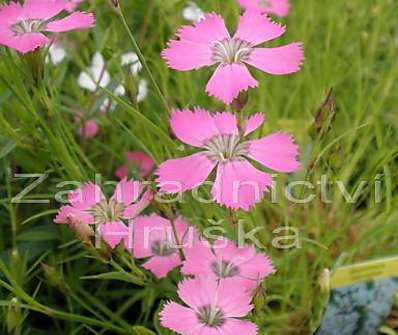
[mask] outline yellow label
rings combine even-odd
[[[331,278],[331,288],[335,288],[352,285],[356,283],[369,281],[371,280],[392,277],[398,277],[398,256],[394,257],[375,260],[342,267],[336,270],[333,274]]]

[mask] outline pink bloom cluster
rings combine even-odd
[[[274,272],[271,261],[265,256],[256,252],[255,248],[250,246],[238,247],[231,241],[219,238],[212,246],[206,241],[198,241],[193,247],[185,249],[186,259],[183,264],[182,273],[196,277],[181,282],[178,289],[178,295],[186,305],[181,305],[174,302],[168,302],[160,314],[162,325],[184,335],[205,334],[243,334],[252,335],[257,334],[257,328],[253,323],[240,319],[246,316],[253,307],[250,303],[254,289],[259,285],[264,278]]]
[[[200,237],[199,232],[182,217],[165,219],[157,214],[142,215],[142,211],[148,207],[153,198],[153,192],[140,181],[128,180],[129,164],[124,164],[115,173],[120,180],[109,200],[97,185],[89,183],[70,193],[68,204],[60,208],[54,222],[60,224],[68,224],[82,237],[91,237],[96,231],[111,249],[122,243],[131,256],[144,261],[141,265],[161,280],[178,267],[185,278],[178,286],[179,303],[170,301],[163,307],[159,317],[163,326],[183,335],[256,335],[258,331],[255,324],[245,319],[253,308],[251,304],[254,292],[265,278],[275,272],[271,260],[252,246],[240,246],[221,236],[212,243]],[[199,150],[186,157],[167,160],[160,165],[155,174],[160,191],[169,194],[191,190],[205,183],[214,172],[215,180],[210,191],[214,201],[233,210],[250,210],[272,186],[272,176],[268,170],[291,174],[299,169],[298,148],[290,134],[280,132],[253,139],[252,134],[264,124],[264,116],[260,112],[249,117],[231,112],[211,113],[203,108],[172,110],[170,125],[175,136],[184,143]],[[172,69],[185,71],[216,65],[216,70],[207,85],[206,92],[230,105],[241,92],[258,85],[247,67],[252,66],[270,74],[283,75],[299,71],[304,56],[300,42],[273,48],[258,47],[284,34],[286,28],[271,21],[266,14],[286,15],[289,9],[288,1],[277,0],[261,1],[238,0],[246,10],[241,17],[236,33],[231,37],[221,16],[211,13],[192,26],[183,26],[178,33],[178,39],[170,41],[162,55]],[[14,17],[5,27],[13,32],[13,46],[25,53],[29,48],[14,40],[22,35],[42,34],[43,31],[55,31],[54,26],[65,29],[72,26],[70,17],[90,14],[75,13],[59,21],[48,22],[51,18],[66,8],[64,0],[42,0],[53,10],[41,19],[31,12],[27,18],[26,6],[32,9],[39,0],[28,0],[23,7],[15,3],[2,7],[0,14],[11,8],[22,10],[25,16]],[[141,152],[128,152],[126,160],[136,166],[138,178],[146,178],[153,172],[155,164],[150,156]],[[81,129],[82,135],[87,137],[86,129]]]
[[[252,66],[270,74],[283,75],[299,71],[303,58],[301,43],[291,43],[280,47],[270,48],[257,47],[262,43],[270,41],[283,35],[286,29],[282,26],[273,22],[265,15],[259,11],[247,10],[241,17],[236,33],[231,37],[221,16],[213,13],[208,15],[193,26],[183,26],[177,33],[178,39],[170,41],[167,48],[163,51],[162,56],[171,68],[182,71],[187,71],[203,67],[216,65],[217,67],[206,88],[207,93],[221,100],[227,104],[231,104],[238,95],[249,88],[257,87],[258,83],[248,70],[247,66]]]
[[[95,25],[95,20],[93,14],[82,12],[74,12],[65,0],[26,0],[23,5],[16,2],[11,2],[8,4],[0,5],[0,44],[11,48],[23,53],[31,52],[38,48],[46,46],[50,43],[50,38],[46,36],[46,33],[57,33],[90,28]],[[71,13],[63,18],[57,16],[68,9]]]

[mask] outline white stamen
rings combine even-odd
[[[247,155],[247,142],[241,142],[240,136],[236,135],[219,135],[214,137],[207,142],[205,146],[208,157],[212,160],[218,162],[224,162],[231,159],[243,158],[243,156]]]
[[[213,46],[213,60],[218,63],[225,64],[241,63],[248,60],[253,48],[250,43],[240,39],[236,38],[231,39],[229,38],[221,41],[215,42]]]
[[[18,35],[21,35],[26,33],[39,32],[44,29],[45,23],[44,21],[35,19],[28,19],[26,20],[22,20],[18,22],[11,27],[11,30]]]

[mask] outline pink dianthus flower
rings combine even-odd
[[[264,192],[268,191],[272,184],[272,175],[259,170],[252,165],[250,160],[256,161],[267,168],[280,172],[293,172],[299,169],[300,165],[296,158],[298,154],[298,148],[290,134],[278,132],[256,140],[250,140],[245,137],[262,125],[264,118],[262,114],[256,114],[244,121],[243,129],[239,130],[237,120],[234,114],[226,112],[212,114],[203,109],[198,108],[193,111],[188,110],[174,111],[171,116],[171,128],[178,139],[185,143],[203,150],[187,157],[169,160],[161,164],[156,172],[158,185],[163,192],[173,194],[193,189],[204,183],[214,169],[217,168],[216,179],[211,191],[214,200],[218,203],[232,209],[241,209],[248,210],[262,199]]]
[[[189,279],[185,280],[178,285],[178,295],[185,305],[174,302],[167,303],[161,312],[160,317],[162,326],[170,329],[182,335],[257,335],[257,328],[255,324],[249,321],[240,319],[247,315],[253,308],[250,295],[246,292],[238,288],[234,280],[227,280],[218,282],[212,278],[203,278]]]
[[[187,71],[207,66],[218,65],[207,85],[206,90],[209,95],[214,96],[229,105],[238,96],[240,92],[257,86],[258,84],[249,71],[247,65],[252,66],[270,74],[279,75],[289,74],[299,71],[304,56],[301,43],[291,43],[280,47],[270,48],[262,48],[257,46],[263,43],[274,39],[284,34],[286,28],[273,22],[266,16],[257,11],[246,11],[241,17],[237,32],[231,37],[221,16],[213,13],[208,15],[193,26],[183,26],[177,33],[178,39],[170,41],[167,48],[161,54],[171,68],[181,71]]]
[[[238,286],[250,292],[259,285],[264,278],[275,272],[273,265],[269,258],[262,254],[257,252],[253,246],[247,246],[239,247],[230,240],[220,238],[215,241],[213,245],[206,241],[201,241],[192,247],[185,250],[185,255],[186,259],[182,268],[182,274],[189,275],[211,277],[217,280],[224,280],[230,278],[235,279]]]
[[[26,0],[23,5],[16,2],[0,5],[0,44],[16,50],[22,53],[31,52],[38,48],[43,47],[50,43],[51,39],[44,34],[50,32],[56,33],[89,28],[95,26],[95,20],[93,14],[82,12],[74,12],[67,16],[62,18],[58,18],[59,14],[66,10],[66,4],[64,0]]]
[[[156,214],[148,216],[141,216],[137,218],[134,223],[134,257],[139,258],[149,258],[143,265],[144,268],[152,272],[158,278],[165,278],[169,272],[182,264],[179,249],[188,248],[192,247],[198,239],[198,235],[194,227],[190,227],[182,217],[178,217],[175,221],[175,232],[170,221]]]
[[[72,228],[76,228],[77,224],[82,231],[85,226],[96,225],[99,232],[102,238],[109,246],[113,248],[123,241],[127,249],[132,250],[132,238],[129,227],[130,221],[142,212],[149,204],[153,196],[152,191],[146,190],[143,184],[137,181],[123,179],[116,186],[113,196],[107,200],[100,187],[92,183],[85,184],[80,188],[75,191],[70,192],[68,196],[69,204],[61,207],[54,221],[56,224],[73,224]]]

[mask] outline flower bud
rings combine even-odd
[[[261,311],[266,305],[266,297],[265,290],[261,285],[255,290],[253,298],[253,302],[256,311]]]
[[[8,333],[13,334],[18,334],[19,332],[20,323],[22,319],[21,315],[21,311],[20,304],[17,298],[13,297],[10,301],[6,317],[6,324]]]
[[[61,287],[63,282],[62,279],[62,277],[58,270],[55,267],[42,263],[41,266],[44,272],[45,277],[49,285],[55,287]]]
[[[68,223],[70,227],[76,234],[79,239],[84,242],[90,244],[91,242],[91,237],[95,236],[93,228],[90,225],[83,223],[79,220],[69,217],[68,219]]]
[[[330,270],[326,268],[322,271],[322,272],[318,280],[318,284],[322,293],[329,293],[330,291]]]

